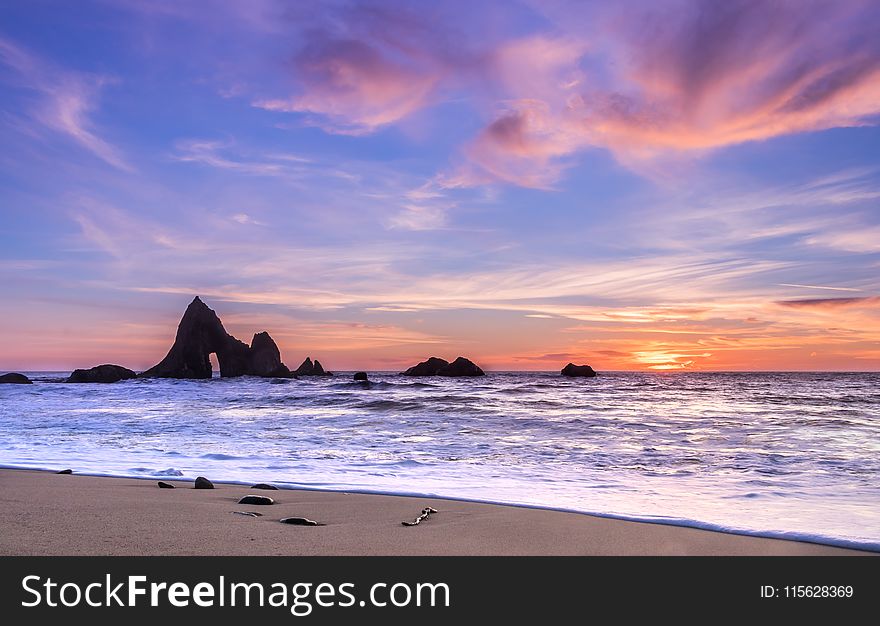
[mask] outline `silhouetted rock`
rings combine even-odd
[[[467,359],[463,357],[458,357],[455,361],[441,368],[437,371],[437,375],[448,377],[468,377],[485,376],[483,370]]]
[[[257,495],[246,495],[238,501],[239,504],[260,505],[270,505],[274,504],[274,500],[270,497]]]
[[[252,489],[267,490],[277,490],[279,489],[275,486],[270,484],[261,483],[257,483],[259,484],[254,485],[251,487]]]
[[[194,489],[214,489],[214,485],[211,481],[204,477],[199,476],[195,480]]]
[[[69,475],[73,474],[73,470],[71,469],[62,469],[64,470],[57,471],[56,474],[63,475]]]
[[[121,366],[109,364],[104,364],[88,369],[80,369],[74,370],[70,377],[65,381],[69,383],[111,383],[136,378],[137,374],[131,370]]]
[[[355,372],[353,379],[356,381],[368,381],[368,377],[366,372],[357,372],[356,374]]]
[[[158,487],[164,489],[175,489],[174,485],[171,484],[166,482],[160,481],[158,483]]]
[[[32,384],[32,381],[26,376],[22,374],[18,373],[9,373],[0,375],[0,384]]]
[[[561,375],[569,377],[594,377],[598,374],[588,365],[575,365],[572,363],[568,363],[561,371]]]
[[[449,365],[449,362],[441,358],[435,357],[430,357],[429,359],[409,368],[403,372],[403,375],[412,376],[432,376],[436,375],[440,369]]]
[[[263,377],[286,378],[293,376],[290,370],[282,363],[279,350],[276,344],[269,334],[265,331],[254,335],[251,346],[250,374]]]
[[[253,344],[249,346],[226,332],[218,316],[196,296],[186,310],[179,324],[175,341],[165,358],[157,365],[142,373],[143,377],[194,379],[207,379],[212,377],[210,354],[216,353],[222,378],[249,375],[268,377],[287,377],[292,375],[281,361],[277,345],[265,331],[254,336]]]
[[[295,370],[294,375],[299,376],[320,376],[331,375],[331,373],[325,371],[318,360],[312,361],[308,356],[299,367]]]

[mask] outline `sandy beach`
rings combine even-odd
[[[176,489],[158,489],[157,481],[55,474],[50,472],[0,469],[0,553],[4,555],[516,555],[867,555],[872,553],[808,543],[746,536],[689,528],[609,519],[575,513],[425,498],[297,490],[260,491],[239,485],[215,483],[215,490],[193,490],[191,481],[169,481]],[[239,505],[237,500],[247,494],[268,495],[276,501],[270,506]],[[306,517],[326,525],[316,527],[292,526],[279,523],[281,517]],[[426,505],[439,511],[416,527],[405,527],[400,522],[414,519]],[[255,511],[263,514],[260,518],[238,515],[233,511]]]

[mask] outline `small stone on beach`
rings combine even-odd
[[[279,490],[276,486],[264,483],[260,483],[256,484],[251,487],[252,489],[267,490]]]
[[[252,517],[259,517],[263,515],[264,514],[256,512],[248,511],[233,511],[233,514],[235,514]]]
[[[318,526],[325,525],[312,520],[307,518],[299,517],[288,517],[280,520],[281,523],[286,524],[292,525],[313,526]]]
[[[214,489],[214,485],[211,481],[204,477],[199,476],[195,480],[194,489]]]
[[[266,496],[252,495],[246,495],[238,501],[239,504],[262,505],[270,505],[274,504],[274,500],[271,498]]]
[[[166,482],[160,481],[158,483],[158,487],[164,489],[175,489],[174,485],[171,484]]]
[[[56,474],[63,475],[69,475],[73,473],[74,472],[70,469],[66,469],[56,472]]]

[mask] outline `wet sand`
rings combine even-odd
[[[177,488],[159,489],[155,480],[59,475],[50,472],[0,469],[0,555],[533,555],[868,555],[873,553],[802,542],[762,538],[674,526],[617,520],[575,513],[428,498],[297,490],[261,491],[238,485],[216,483],[214,490],[195,490],[191,481],[166,480]],[[271,496],[277,503],[269,506],[238,505],[238,499],[247,494]],[[278,520],[290,516],[304,517],[326,524],[318,527],[284,525]],[[426,505],[438,510],[418,526],[404,527],[401,522],[414,519]],[[236,511],[255,511],[264,515],[255,518],[232,513]]]

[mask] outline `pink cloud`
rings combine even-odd
[[[425,105],[439,78],[437,69],[404,57],[392,58],[391,54],[363,41],[351,39],[322,39],[311,42],[294,60],[297,78],[303,86],[303,93],[288,99],[258,100],[255,105],[268,110],[319,114],[322,118],[314,123],[329,132],[341,134],[365,134],[402,119]]]
[[[532,36],[505,44],[493,55],[494,75],[508,104],[464,150],[467,162],[450,180],[451,185],[472,185],[497,180],[529,187],[548,187],[563,174],[567,157],[588,148],[608,148],[620,161],[637,168],[660,156],[692,154],[788,134],[870,124],[880,112],[880,38],[875,36],[880,17],[878,6],[867,2],[832,3],[748,2],[705,3],[686,1],[658,10],[632,8],[596,19],[593,31],[570,36],[560,14],[558,36]]]

